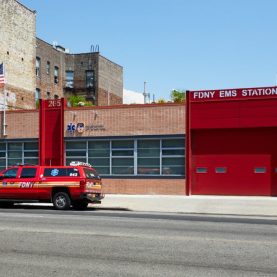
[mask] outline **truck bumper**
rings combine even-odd
[[[82,193],[80,196],[81,199],[85,199],[89,201],[87,202],[94,203],[101,203],[101,198],[102,200],[105,196],[104,194],[100,193]]]

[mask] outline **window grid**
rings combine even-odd
[[[181,164],[181,160],[176,164],[171,164],[168,158],[174,161],[178,158],[180,159],[184,159],[184,155],[163,155],[163,150],[180,150],[184,151],[184,148],[178,147],[170,147],[162,148],[163,139],[138,139],[132,140],[86,140],[83,145],[81,144],[75,148],[74,147],[78,141],[69,141],[70,145],[66,147],[66,163],[68,164],[73,160],[78,160],[88,162],[92,159],[96,159],[100,164],[96,163],[92,165],[99,171],[101,175],[107,175],[146,176],[183,176],[184,172],[179,169],[184,167],[184,163]],[[11,141],[0,143],[0,170],[2,170],[17,163],[38,164],[38,145],[37,141],[25,142],[16,142]],[[117,148],[113,146],[112,142],[117,142],[121,143],[125,141],[129,141],[130,146]],[[88,144],[94,142],[105,142],[107,147],[97,147],[92,149]],[[106,151],[104,158],[100,152],[99,156],[93,156],[89,155],[89,150],[98,151]],[[157,148],[147,144],[147,141],[154,141],[158,142]],[[165,172],[164,167],[172,168],[172,172]],[[144,143],[143,147],[139,147],[139,143]],[[117,157],[116,152],[122,152]],[[155,149],[160,154],[156,155],[155,153]],[[100,172],[102,168],[105,172],[104,173]],[[141,171],[140,168],[145,169]],[[146,150],[144,152],[140,150]]]
[[[10,166],[16,165],[18,163],[22,164],[25,163],[37,165],[38,163],[38,144],[36,141],[22,142],[16,142],[10,141],[8,142],[0,142],[0,170],[3,170]],[[31,148],[27,148],[30,147],[31,145]]]
[[[66,147],[66,160],[68,165],[70,161],[81,159],[82,161],[89,162],[89,160],[97,159],[101,164],[94,163],[92,164],[99,172],[103,176],[107,175],[146,176],[184,176],[184,172],[185,152],[184,147],[162,147],[163,143],[166,139],[136,139],[132,140],[128,139],[124,140],[87,140],[85,146],[81,148],[79,147],[75,149],[71,146],[74,146],[74,141],[70,141],[71,148]],[[88,144],[94,142],[109,142],[106,148],[90,148]],[[106,151],[110,154],[106,156],[89,156],[89,150],[98,151]],[[139,148],[138,144],[148,142],[146,141],[158,142],[158,147],[156,148],[147,146]],[[167,150],[182,151],[183,154],[167,155],[162,153]],[[142,150],[146,150],[150,151],[157,150],[159,154],[157,155],[149,153],[144,154],[138,153]],[[84,155],[75,156],[73,152],[84,151]],[[142,173],[138,172],[140,168],[147,170]],[[149,158],[149,164],[143,165],[143,162],[147,161]],[[179,139],[178,137],[177,141],[180,145],[180,140],[184,141],[184,139]],[[125,148],[119,144],[124,145],[124,141],[127,143]],[[158,164],[155,164],[155,159],[159,160]],[[105,158],[109,166],[105,164]],[[115,155],[117,151],[120,155]],[[105,172],[101,172],[101,170],[105,170]],[[129,142],[128,146],[127,140]]]

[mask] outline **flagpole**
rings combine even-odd
[[[6,131],[6,99],[5,84],[5,67],[3,62],[3,67],[4,83],[4,90],[3,88],[4,94],[4,103],[3,118],[3,135],[4,137],[7,136]]]
[[[5,137],[7,135],[6,132],[6,99],[5,84],[4,87],[4,105],[3,120],[3,136]]]

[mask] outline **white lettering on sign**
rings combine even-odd
[[[219,91],[219,96],[220,98],[235,97],[237,96],[237,91],[235,90],[223,90]]]
[[[243,97],[260,96],[277,95],[277,88],[259,88],[255,89],[243,89],[242,91],[242,95]]]
[[[48,108],[59,107],[61,106],[61,100],[59,99],[57,100],[48,100]]]
[[[200,91],[198,92],[194,92],[194,99],[199,99],[212,98],[214,97],[215,91]]]
[[[24,182],[20,183],[20,188],[33,188],[34,186],[34,182]]]
[[[202,100],[225,99],[238,98],[242,98],[249,97],[247,98],[268,97],[277,96],[277,87],[265,87],[261,88],[255,88],[233,89],[220,90],[206,91],[194,91],[191,95],[193,98],[193,100]]]

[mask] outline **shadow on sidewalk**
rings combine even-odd
[[[30,204],[32,205],[24,204],[15,204],[14,206],[10,207],[0,208],[0,210],[11,210],[9,211],[16,210],[33,210],[56,211],[52,205],[51,204],[47,205],[40,205],[39,203],[37,204]],[[82,211],[89,211],[121,211],[132,212],[133,210],[127,208],[117,207],[98,207],[90,206],[86,209]],[[74,207],[68,210],[71,211],[75,211]]]

